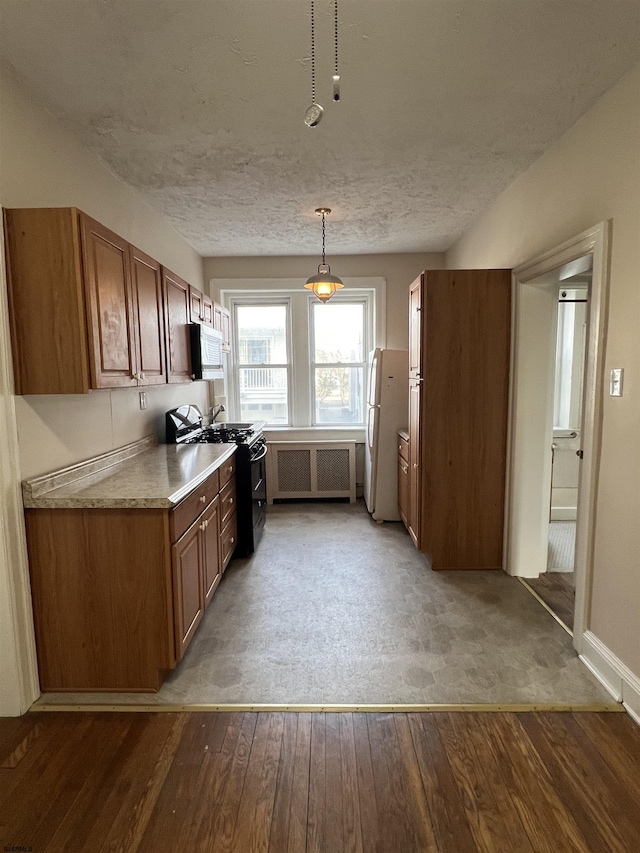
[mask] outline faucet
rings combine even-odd
[[[218,415],[222,412],[226,411],[224,404],[220,404],[212,407],[211,412],[211,423],[213,423]]]

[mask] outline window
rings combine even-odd
[[[256,411],[260,413],[260,419],[273,424],[288,424],[288,388],[289,359],[288,352],[288,305],[284,304],[254,304],[238,305],[235,312],[236,334],[238,357],[236,369],[240,420],[254,420]]]
[[[361,302],[338,302],[324,305],[314,302],[311,307],[312,359],[313,370],[314,424],[363,424],[363,395],[365,364],[364,360],[365,304]]]
[[[374,294],[373,289],[353,289],[348,293],[335,295],[329,304],[320,304],[313,295],[299,291],[264,291],[260,294],[236,293],[229,299],[234,327],[234,348],[230,399],[232,416],[241,420],[262,419],[273,425],[310,426],[364,426],[367,353],[373,348]]]

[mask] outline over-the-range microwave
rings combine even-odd
[[[221,332],[203,324],[197,323],[189,323],[191,350],[192,378],[195,380],[204,379],[212,380],[224,377],[224,368],[223,337]]]

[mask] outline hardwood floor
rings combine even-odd
[[[640,730],[625,713],[289,713],[83,713],[59,712],[0,720],[0,849],[31,850],[38,853],[212,851],[280,853],[358,851],[362,853],[464,853],[476,851],[491,853],[629,853],[640,848]]]

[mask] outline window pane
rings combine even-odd
[[[289,420],[288,411],[287,372],[286,368],[254,367],[256,368],[240,368],[239,372],[240,392],[240,421],[264,420],[272,424],[287,424]]]
[[[288,363],[286,332],[286,305],[274,305],[270,306],[237,306],[238,364],[284,364]]]
[[[364,361],[363,344],[364,308],[363,304],[322,304],[314,303],[313,308],[314,338],[315,348],[314,360],[318,363],[351,363]]]
[[[359,367],[355,368],[329,368],[317,367],[315,374],[316,424],[357,424],[363,422],[362,402],[363,398],[363,368]]]

